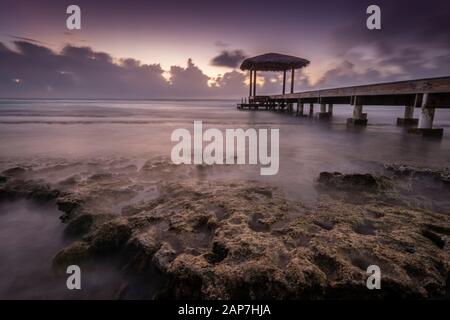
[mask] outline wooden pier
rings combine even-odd
[[[444,77],[421,79],[345,87],[294,93],[291,88],[291,93],[265,96],[258,96],[254,94],[242,100],[237,107],[241,109],[257,110],[261,109],[268,110],[290,112],[298,116],[305,116],[304,105],[309,105],[308,116],[314,116],[314,104],[320,105],[320,112],[316,115],[320,119],[328,119],[332,117],[333,111],[333,106],[338,104],[349,105],[353,107],[353,113],[351,118],[347,119],[347,124],[353,126],[366,125],[368,121],[367,113],[363,113],[363,106],[399,106],[404,107],[404,117],[396,119],[398,125],[410,126],[408,131],[426,136],[443,137],[443,128],[433,128],[435,108],[450,108],[450,76]],[[419,118],[414,118],[414,109],[419,109]],[[256,91],[253,79],[253,94]]]

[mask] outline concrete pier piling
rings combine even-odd
[[[397,125],[402,126],[410,126],[417,125],[418,123],[418,119],[416,118],[414,118],[414,106],[405,106],[404,115],[404,117],[402,118],[397,118]]]
[[[331,117],[333,113],[333,105],[334,104],[330,103],[328,105],[328,112]]]
[[[299,101],[301,100],[298,100],[297,103],[296,116],[303,117],[304,109],[304,104]]]
[[[329,119],[330,116],[328,112],[327,111],[327,107],[326,103],[321,103],[320,106],[320,112],[318,114],[318,118],[321,119]]]
[[[429,100],[430,96],[427,92],[423,94],[422,102],[420,110],[420,115],[418,123],[418,128],[410,129],[409,132],[419,134],[423,136],[430,137],[434,137],[441,138],[443,135],[443,128],[433,128],[434,116],[435,112],[435,108],[429,106]]]
[[[350,125],[359,126],[363,126],[367,125],[367,113],[363,113],[363,105],[362,105],[359,97],[355,97],[354,100],[354,108],[352,118],[348,118],[347,120],[347,124]]]
[[[404,126],[414,126],[418,124],[418,119],[414,117],[414,109],[416,108],[420,108],[422,103],[423,95],[421,94],[417,94],[415,95],[414,104],[412,105],[406,105],[404,111],[404,117],[402,118],[397,118],[397,125]]]
[[[327,108],[327,104],[325,103],[321,103],[320,112],[318,115],[319,119],[330,119],[332,114],[332,104],[328,104],[328,111]],[[331,108],[330,107],[331,105]],[[331,113],[330,111],[331,110]]]
[[[435,110],[434,108],[421,108],[420,113],[419,125],[419,129],[431,129],[433,125]]]

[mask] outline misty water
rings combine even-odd
[[[379,172],[383,163],[402,163],[428,167],[444,167],[450,165],[450,110],[436,110],[434,126],[444,128],[444,138],[440,140],[428,139],[407,133],[405,129],[395,125],[396,118],[403,115],[403,107],[365,107],[363,111],[368,113],[368,126],[364,128],[348,128],[345,123],[352,112],[351,106],[335,106],[332,121],[326,121],[264,111],[237,111],[235,101],[76,101],[54,100],[0,100],[0,171],[25,163],[39,164],[64,159],[74,160],[124,158],[139,166],[148,159],[160,156],[168,158],[174,144],[170,140],[172,130],[184,127],[192,132],[194,119],[203,121],[204,128],[217,128],[223,130],[230,128],[280,128],[280,169],[276,176],[259,176],[259,165],[234,166],[230,165],[218,166],[207,172],[203,179],[254,179],[275,184],[281,188],[288,197],[306,202],[313,202],[316,198],[315,180],[322,171],[359,172]],[[69,292],[65,287],[65,277],[55,276],[51,271],[51,258],[69,241],[64,234],[64,225],[57,219],[60,214],[53,203],[41,204],[22,200],[0,203],[0,269],[1,275],[0,298],[111,298],[116,296],[122,282],[113,262],[98,266],[95,272],[87,276],[87,289],[80,293]],[[60,180],[65,177],[48,176],[48,180]],[[138,293],[126,297],[143,297]],[[420,110],[415,110],[416,118]]]

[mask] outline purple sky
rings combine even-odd
[[[402,1],[299,1],[241,1],[192,1],[130,1],[0,0],[0,97],[115,98],[158,98],[181,97],[190,98],[237,97],[246,96],[245,75],[235,68],[244,57],[270,52],[278,52],[304,57],[311,61],[310,66],[298,72],[296,90],[445,75],[450,75],[450,4],[448,0]],[[258,78],[258,93],[278,93],[280,89],[280,74],[267,72]],[[382,11],[382,30],[370,31],[366,29],[366,7],[371,4],[378,4]],[[82,13],[82,29],[78,31],[66,30],[66,7],[71,4],[80,5]]]

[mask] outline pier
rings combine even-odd
[[[332,118],[334,105],[347,105],[353,107],[353,112],[351,117],[347,119],[347,126],[365,126],[368,122],[368,114],[363,112],[363,106],[396,106],[404,108],[404,116],[396,119],[397,126],[407,126],[408,132],[433,137],[443,137],[443,129],[433,127],[435,108],[450,108],[450,76],[383,83],[362,85],[328,89],[307,91],[294,93],[294,78],[295,70],[310,64],[305,59],[271,53],[247,59],[241,64],[241,70],[250,70],[250,93],[248,98],[243,98],[238,105],[238,109],[279,111],[288,112],[300,117],[304,116],[315,117],[325,120]],[[261,96],[256,95],[256,71],[283,71],[283,80],[282,93],[273,95]],[[291,93],[285,93],[286,83],[286,73],[289,69],[291,73]],[[413,117],[415,109],[419,110],[418,118]],[[319,112],[314,114],[315,105],[319,105]],[[310,108],[305,111],[305,106]]]

